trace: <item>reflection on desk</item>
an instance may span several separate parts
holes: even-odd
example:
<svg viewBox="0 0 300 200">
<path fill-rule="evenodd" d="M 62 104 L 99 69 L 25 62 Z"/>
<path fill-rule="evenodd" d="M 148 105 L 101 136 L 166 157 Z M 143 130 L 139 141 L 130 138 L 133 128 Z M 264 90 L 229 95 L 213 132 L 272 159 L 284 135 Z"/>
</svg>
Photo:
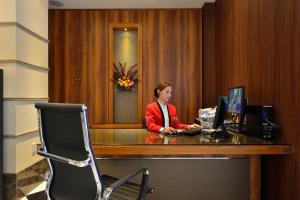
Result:
<svg viewBox="0 0 300 200">
<path fill-rule="evenodd" d="M 150 132 L 146 134 L 146 144 L 176 144 L 176 140 L 175 138 L 171 138 L 164 136 L 164 135 L 151 132 Z"/>
<path fill-rule="evenodd" d="M 231 134 L 230 137 L 220 141 L 201 135 L 191 136 L 184 136 L 160 135 L 156 133 L 149 132 L 145 129 L 92 129 L 90 135 L 94 153 L 98 159 L 103 158 L 176 158 L 189 157 L 189 158 L 212 157 L 240 157 L 252 155 L 282 155 L 289 154 L 291 151 L 290 145 L 286 144 L 280 144 L 260 139 L 238 134 Z"/>
<path fill-rule="evenodd" d="M 91 131 L 91 138 L 94 154 L 97 159 L 166 159 L 175 159 L 190 158 L 194 159 L 211 158 L 249 158 L 250 184 L 250 199 L 260 199 L 260 159 L 260 155 L 288 155 L 291 151 L 290 145 L 286 144 L 280 144 L 251 137 L 244 135 L 232 133 L 229 137 L 223 140 L 215 140 L 205 135 L 186 136 L 182 135 L 175 136 L 169 135 L 161 135 L 157 133 L 149 132 L 144 129 L 95 129 Z"/>
<path fill-rule="evenodd" d="M 190 136 L 178 135 L 174 136 L 166 134 L 160 134 L 148 131 L 145 129 L 91 129 L 91 140 L 93 145 L 146 145 L 144 144 L 155 145 L 169 144 L 176 145 L 199 145 L 203 144 L 210 145 L 229 145 L 242 144 L 246 145 L 251 144 L 262 145 L 275 144 L 277 143 L 266 140 L 263 140 L 258 138 L 250 137 L 246 135 L 234 133 L 231 133 L 229 137 L 225 139 L 215 139 L 207 135 L 200 135 Z"/>
</svg>

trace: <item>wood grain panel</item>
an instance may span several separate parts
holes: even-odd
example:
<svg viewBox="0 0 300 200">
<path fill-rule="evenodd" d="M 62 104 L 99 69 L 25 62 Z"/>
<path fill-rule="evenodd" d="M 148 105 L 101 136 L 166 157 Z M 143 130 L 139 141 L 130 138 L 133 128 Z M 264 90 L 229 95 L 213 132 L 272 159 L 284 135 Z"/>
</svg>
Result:
<svg viewBox="0 0 300 200">
<path fill-rule="evenodd" d="M 178 91 L 180 95 L 178 97 L 175 92 L 174 104 L 178 106 L 179 116 L 184 119 L 186 123 L 192 123 L 197 113 L 198 109 L 202 107 L 202 69 L 201 65 L 202 57 L 202 48 L 197 48 L 202 46 L 202 12 L 198 11 L 188 10 L 180 10 L 175 12 L 175 17 L 174 21 L 175 33 L 174 41 L 176 45 L 174 48 L 174 56 L 173 63 L 174 67 L 172 70 L 175 74 L 173 82 L 174 87 L 175 91 Z M 185 96 L 181 96 L 183 91 L 186 91 Z M 186 79 L 182 79 L 182 75 L 186 74 L 185 75 Z"/>
<path fill-rule="evenodd" d="M 279 139 L 283 142 L 292 144 L 292 155 L 287 157 L 279 157 L 263 158 L 262 163 L 263 188 L 262 189 L 263 199 L 298 199 L 300 173 L 296 170 L 300 163 L 299 151 L 300 151 L 298 131 L 300 127 L 297 117 L 299 112 L 299 52 L 299 15 L 300 9 L 298 0 L 289 0 L 285 1 L 277 0 L 247 0 L 243 1 L 235 0 L 217 0 L 215 5 L 216 53 L 216 95 L 226 95 L 229 87 L 240 85 L 245 85 L 249 104 L 273 105 L 275 109 L 275 113 L 280 129 Z"/>
<path fill-rule="evenodd" d="M 178 115 L 181 121 L 187 123 L 191 123 L 196 115 L 197 110 L 202 106 L 202 73 L 201 69 L 202 65 L 202 54 L 201 50 L 202 42 L 202 18 L 200 9 L 192 9 L 130 10 L 49 10 L 49 37 L 51 41 L 49 53 L 50 67 L 49 95 L 52 102 L 79 102 L 88 104 L 89 108 L 90 123 L 94 125 L 109 123 L 108 118 L 108 87 L 109 83 L 108 76 L 108 23 L 141 23 L 143 31 L 142 45 L 143 93 L 142 113 L 144 116 L 145 110 L 145 106 L 153 100 L 153 89 L 160 81 L 168 81 L 172 83 L 173 87 L 173 99 L 172 103 L 177 107 Z M 77 78 L 81 80 L 73 80 Z"/>
<path fill-rule="evenodd" d="M 294 156 L 294 160 L 292 166 L 294 170 L 294 175 L 292 179 L 293 182 L 292 189 L 294 195 L 294 199 L 300 199 L 300 173 L 298 169 L 300 168 L 300 133 L 299 135 L 300 126 L 299 119 L 298 121 L 300 110 L 300 78 L 300 47 L 300 1 L 294 0 L 292 6 L 293 10 L 292 14 L 293 18 L 292 17 L 293 22 L 292 25 L 293 29 L 292 36 L 292 51 L 293 59 L 292 63 L 293 67 L 293 72 L 294 88 L 295 93 L 292 95 L 295 100 L 295 105 L 293 114 L 294 122 L 293 126 L 298 132 L 294 132 L 292 137 L 294 142 L 292 149 Z"/>
<path fill-rule="evenodd" d="M 159 82 L 166 81 L 170 82 L 173 87 L 173 93 L 172 102 L 177 108 L 178 115 L 181 121 L 187 123 L 191 123 L 196 115 L 197 110 L 201 107 L 202 103 L 201 92 L 201 79 L 202 75 L 201 70 L 201 44 L 201 10 L 192 10 L 145 10 L 143 24 L 143 70 L 143 108 L 153 100 L 153 91 L 155 87 Z"/>
<path fill-rule="evenodd" d="M 137 10 L 123 9 L 121 10 L 109 10 L 109 23 L 142 23 L 143 19 L 143 10 Z"/>
<path fill-rule="evenodd" d="M 203 25 L 202 29 L 203 33 L 202 39 L 203 37 L 203 60 L 202 58 L 203 64 L 203 94 L 202 92 L 203 98 L 203 106 L 204 108 L 208 107 L 212 107 L 217 104 L 216 87 L 216 69 L 215 44 L 215 3 L 206 3 L 202 10 L 202 17 Z"/>
<path fill-rule="evenodd" d="M 84 103 L 88 105 L 89 111 L 89 120 L 92 124 L 97 123 L 108 123 L 107 111 L 108 112 L 107 106 L 108 100 L 108 82 L 109 84 L 107 67 L 108 61 L 108 53 L 106 47 L 108 42 L 107 23 L 107 11 L 77 11 L 80 17 L 79 26 L 81 31 L 78 32 L 79 37 L 78 44 L 79 53 L 78 58 L 78 64 L 79 90 L 78 103 Z"/>
<path fill-rule="evenodd" d="M 249 160 L 250 164 L 249 169 L 250 167 L 250 200 L 260 200 L 261 198 L 261 160 L 260 156 L 255 156 L 251 155 Z"/>
<path fill-rule="evenodd" d="M 49 36 L 50 40 L 49 51 L 50 70 L 49 75 L 49 92 L 50 102 L 81 103 L 87 104 L 89 109 L 89 119 L 90 123 L 108 123 L 107 109 L 108 99 L 108 75 L 107 66 L 108 58 L 107 45 L 108 35 L 107 31 L 108 27 L 108 20 L 107 11 L 99 10 L 98 11 L 88 10 L 83 11 L 79 10 L 49 10 Z"/>
<path fill-rule="evenodd" d="M 94 92 L 94 98 L 90 98 L 90 102 L 92 106 L 94 118 L 92 122 L 94 124 L 101 124 L 108 123 L 107 107 L 108 101 L 108 82 L 109 82 L 107 74 L 108 74 L 107 64 L 108 62 L 108 49 L 106 48 L 108 44 L 108 32 L 106 31 L 108 27 L 107 21 L 108 17 L 107 11 L 101 12 L 95 11 L 95 25 L 94 29 L 95 33 L 95 41 L 94 39 L 95 44 L 94 48 L 88 48 L 89 50 L 93 49 L 94 53 L 95 62 L 95 66 L 99 66 L 99 68 L 93 68 L 92 76 L 95 81 L 93 81 L 93 85 L 90 86 L 90 90 Z M 93 60 L 89 61 L 93 63 Z"/>
<path fill-rule="evenodd" d="M 77 91 L 74 90 L 76 82 L 75 83 L 76 73 L 76 51 L 74 51 L 74 45 L 77 39 L 70 34 L 76 30 L 76 17 L 73 12 L 69 11 L 62 12 L 58 11 L 54 11 L 49 13 L 49 54 L 49 99 L 50 102 L 61 102 L 72 103 L 76 102 L 77 95 Z"/>
<path fill-rule="evenodd" d="M 227 95 L 228 89 L 231 83 L 231 76 L 229 76 L 231 73 L 232 51 L 232 42 L 233 38 L 229 38 L 233 36 L 232 29 L 232 12 L 229 12 L 232 10 L 230 2 L 220 1 L 216 1 L 216 6 L 215 4 L 216 9 L 215 13 L 216 13 L 216 64 L 216 95 Z"/>
<path fill-rule="evenodd" d="M 290 153 L 290 145 L 106 145 L 100 144 L 102 145 L 94 145 L 93 147 L 94 153 L 97 158 L 134 158 L 169 157 L 177 158 L 180 157 L 195 157 L 193 158 L 202 157 L 232 157 L 252 155 L 286 155 Z"/>
</svg>

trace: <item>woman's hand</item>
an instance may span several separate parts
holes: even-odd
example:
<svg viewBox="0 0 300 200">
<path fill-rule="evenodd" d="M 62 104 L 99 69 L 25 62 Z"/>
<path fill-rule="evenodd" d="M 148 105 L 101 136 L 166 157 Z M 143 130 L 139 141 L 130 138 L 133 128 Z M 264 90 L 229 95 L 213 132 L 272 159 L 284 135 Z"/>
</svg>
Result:
<svg viewBox="0 0 300 200">
<path fill-rule="evenodd" d="M 201 128 L 201 126 L 197 124 L 191 124 L 193 125 L 189 125 L 188 128 L 188 129 L 192 129 Z"/>
<path fill-rule="evenodd" d="M 167 127 L 169 128 L 164 128 L 163 131 L 163 133 L 171 134 L 177 132 L 176 129 L 175 129 L 171 127 Z"/>
</svg>

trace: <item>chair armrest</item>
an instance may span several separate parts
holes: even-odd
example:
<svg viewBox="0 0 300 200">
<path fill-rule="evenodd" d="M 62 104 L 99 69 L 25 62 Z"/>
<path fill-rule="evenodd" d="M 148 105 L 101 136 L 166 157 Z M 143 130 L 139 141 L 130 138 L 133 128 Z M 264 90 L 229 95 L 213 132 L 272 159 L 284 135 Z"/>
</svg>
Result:
<svg viewBox="0 0 300 200">
<path fill-rule="evenodd" d="M 45 157 L 50 159 L 53 160 L 64 163 L 72 165 L 78 167 L 85 167 L 89 164 L 91 160 L 90 161 L 90 157 L 89 156 L 86 160 L 80 161 L 75 160 L 71 159 L 56 155 L 46 152 L 45 152 L 43 148 L 41 148 L 38 150 L 38 154 Z"/>
<path fill-rule="evenodd" d="M 127 182 L 134 177 L 141 173 L 143 173 L 143 175 L 149 175 L 149 170 L 146 168 L 142 168 L 138 170 L 120 179 L 113 183 L 108 187 L 104 190 L 104 194 L 103 195 L 104 199 L 108 199 L 112 191 L 116 189 L 122 185 Z M 145 185 L 141 185 L 141 186 L 143 189 L 143 190 L 147 187 L 147 183 L 143 184 Z"/>
</svg>

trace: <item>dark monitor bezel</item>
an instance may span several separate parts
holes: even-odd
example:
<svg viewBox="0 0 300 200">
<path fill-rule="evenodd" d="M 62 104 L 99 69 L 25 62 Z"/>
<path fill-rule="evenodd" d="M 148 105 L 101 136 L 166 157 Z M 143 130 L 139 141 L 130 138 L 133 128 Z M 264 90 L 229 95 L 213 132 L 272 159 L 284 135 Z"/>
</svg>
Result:
<svg viewBox="0 0 300 200">
<path fill-rule="evenodd" d="M 223 107 L 224 105 L 223 109 L 223 112 L 226 113 L 227 113 L 228 107 L 228 96 L 220 96 L 218 97 L 222 98 L 223 102 Z"/>
<path fill-rule="evenodd" d="M 242 116 L 244 115 L 245 109 L 245 86 L 239 86 L 237 87 L 232 87 L 228 89 L 228 107 L 227 112 L 230 113 L 238 114 Z M 233 112 L 229 109 L 230 101 L 230 90 L 234 90 L 232 89 L 242 89 L 241 105 L 241 109 L 240 113 L 234 112 Z"/>
<path fill-rule="evenodd" d="M 218 100 L 218 102 L 217 106 L 214 120 L 213 124 L 213 128 L 216 129 L 223 125 L 224 120 L 225 110 L 224 112 L 225 107 L 224 105 L 223 98 L 221 95 Z"/>
</svg>

